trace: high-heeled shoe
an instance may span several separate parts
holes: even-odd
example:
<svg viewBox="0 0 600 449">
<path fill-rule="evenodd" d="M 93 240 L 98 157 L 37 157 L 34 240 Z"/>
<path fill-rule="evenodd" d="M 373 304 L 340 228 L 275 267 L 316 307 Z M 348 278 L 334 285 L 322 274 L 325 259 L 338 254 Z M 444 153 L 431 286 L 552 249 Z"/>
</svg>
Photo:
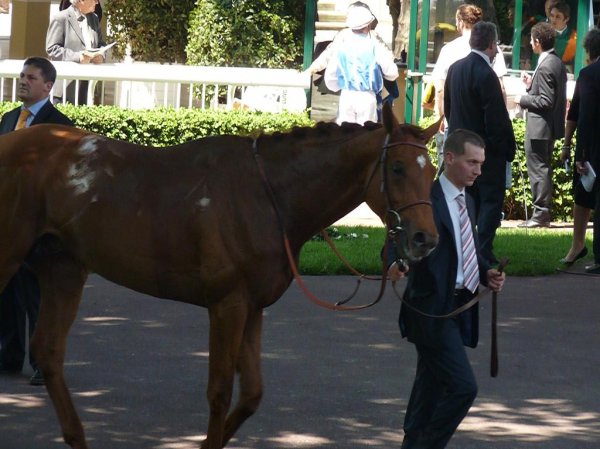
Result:
<svg viewBox="0 0 600 449">
<path fill-rule="evenodd" d="M 560 263 L 564 265 L 569 266 L 573 265 L 576 261 L 584 257 L 588 254 L 588 248 L 584 246 L 582 250 L 578 253 L 572 261 L 570 261 L 565 258 L 560 259 Z"/>
</svg>

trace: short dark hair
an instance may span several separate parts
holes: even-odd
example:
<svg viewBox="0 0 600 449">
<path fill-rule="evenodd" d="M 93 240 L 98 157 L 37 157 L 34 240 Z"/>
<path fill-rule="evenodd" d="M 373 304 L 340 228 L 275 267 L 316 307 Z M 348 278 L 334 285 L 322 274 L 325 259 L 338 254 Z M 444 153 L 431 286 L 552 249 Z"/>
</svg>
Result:
<svg viewBox="0 0 600 449">
<path fill-rule="evenodd" d="M 588 54 L 590 59 L 593 60 L 600 56 L 600 29 L 596 28 L 592 28 L 594 29 L 589 30 L 584 39 L 583 47 Z"/>
<path fill-rule="evenodd" d="M 546 51 L 551 49 L 554 47 L 556 36 L 556 31 L 550 23 L 544 22 L 539 22 L 532 27 L 531 31 L 531 35 L 533 39 L 539 41 L 541 46 L 542 50 Z"/>
<path fill-rule="evenodd" d="M 472 29 L 470 38 L 469 43 L 471 48 L 479 51 L 483 51 L 487 49 L 496 41 L 498 36 L 496 27 L 494 23 L 482 21 L 475 24 Z"/>
<path fill-rule="evenodd" d="M 559 1 L 550 8 L 552 9 L 556 9 L 561 13 L 562 13 L 565 18 L 566 19 L 570 19 L 571 9 L 569 5 L 567 3 Z"/>
<path fill-rule="evenodd" d="M 463 129 L 457 129 L 449 134 L 444 145 L 444 152 L 449 151 L 456 155 L 462 155 L 465 151 L 465 144 L 468 143 L 485 149 L 485 142 L 477 133 Z"/>
<path fill-rule="evenodd" d="M 24 66 L 30 65 L 36 67 L 41 70 L 42 76 L 45 82 L 51 82 L 54 84 L 56 80 L 57 74 L 56 70 L 54 66 L 51 61 L 46 58 L 42 57 L 29 57 L 24 61 Z"/>
</svg>

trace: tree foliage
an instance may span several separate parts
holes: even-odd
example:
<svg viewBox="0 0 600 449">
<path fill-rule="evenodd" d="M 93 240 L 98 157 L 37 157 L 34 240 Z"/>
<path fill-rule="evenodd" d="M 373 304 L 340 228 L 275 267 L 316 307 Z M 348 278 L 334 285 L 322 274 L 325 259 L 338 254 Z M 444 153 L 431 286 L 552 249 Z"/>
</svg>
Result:
<svg viewBox="0 0 600 449">
<path fill-rule="evenodd" d="M 224 66 L 245 66 L 269 68 L 299 67 L 302 55 L 302 46 L 304 7 L 304 1 L 298 0 L 203 0 L 198 2 L 190 17 L 188 44 L 186 48 L 188 63 L 201 65 Z"/>
<path fill-rule="evenodd" d="M 117 42 L 112 54 L 118 58 L 124 55 L 127 44 L 131 45 L 131 55 L 134 60 L 160 62 L 183 63 L 186 59 L 185 47 L 187 43 L 189 16 L 195 5 L 197 0 L 157 0 L 151 1 L 129 0 L 108 0 L 105 4 L 105 9 L 110 25 L 110 33 L 108 40 Z"/>
</svg>

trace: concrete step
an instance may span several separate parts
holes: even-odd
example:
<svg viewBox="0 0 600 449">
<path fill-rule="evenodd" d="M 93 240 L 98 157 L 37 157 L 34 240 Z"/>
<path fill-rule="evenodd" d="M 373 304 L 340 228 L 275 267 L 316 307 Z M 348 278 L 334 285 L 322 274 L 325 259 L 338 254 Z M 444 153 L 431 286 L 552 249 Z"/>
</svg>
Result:
<svg viewBox="0 0 600 449">
<path fill-rule="evenodd" d="M 319 21 L 324 22 L 338 22 L 345 23 L 346 17 L 346 13 L 342 11 L 318 11 L 318 17 Z"/>
<path fill-rule="evenodd" d="M 319 13 L 322 11 L 331 11 L 336 9 L 336 1 L 334 0 L 319 0 L 317 3 L 317 9 Z"/>
<path fill-rule="evenodd" d="M 335 30 L 336 32 L 344 28 L 345 28 L 345 23 L 330 22 L 326 22 L 316 21 L 315 26 L 316 30 Z"/>
</svg>

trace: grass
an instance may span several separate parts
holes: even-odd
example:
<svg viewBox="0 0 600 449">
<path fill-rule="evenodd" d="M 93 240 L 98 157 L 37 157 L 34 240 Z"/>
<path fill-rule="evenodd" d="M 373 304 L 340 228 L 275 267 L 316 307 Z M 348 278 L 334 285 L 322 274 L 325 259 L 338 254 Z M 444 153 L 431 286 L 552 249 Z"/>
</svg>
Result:
<svg viewBox="0 0 600 449">
<path fill-rule="evenodd" d="M 494 252 L 498 258 L 508 257 L 510 262 L 506 270 L 508 275 L 517 276 L 535 276 L 556 274 L 556 268 L 561 266 L 558 261 L 567 253 L 571 242 L 571 230 L 539 229 L 532 230 L 500 228 L 494 242 Z M 377 227 L 350 227 L 340 226 L 329 230 L 339 251 L 359 272 L 366 274 L 381 274 L 381 265 L 380 253 L 385 237 L 385 229 Z M 351 274 L 323 240 L 311 240 L 305 244 L 300 256 L 300 272 L 306 275 L 335 275 Z M 587 248 L 591 250 L 591 231 L 587 232 Z M 584 260 L 592 260 L 591 251 Z"/>
</svg>

